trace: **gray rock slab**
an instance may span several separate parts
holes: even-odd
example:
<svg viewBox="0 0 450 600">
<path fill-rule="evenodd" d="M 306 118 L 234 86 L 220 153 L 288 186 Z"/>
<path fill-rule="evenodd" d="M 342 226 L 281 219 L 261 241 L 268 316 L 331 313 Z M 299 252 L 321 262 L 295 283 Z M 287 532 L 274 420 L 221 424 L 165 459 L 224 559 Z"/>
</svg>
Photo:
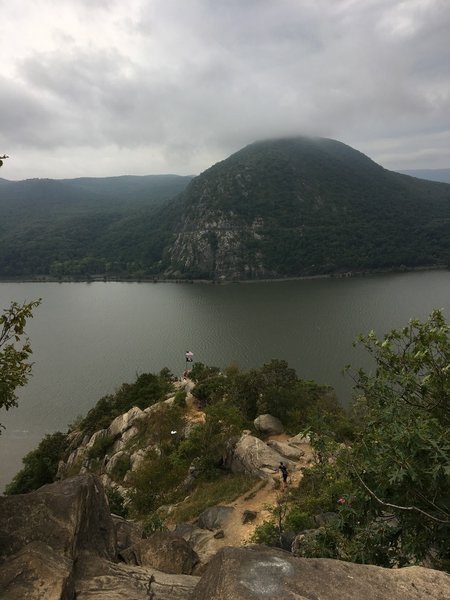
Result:
<svg viewBox="0 0 450 600">
<path fill-rule="evenodd" d="M 273 449 L 277 452 L 283 457 L 291 460 L 296 461 L 300 459 L 304 456 L 304 451 L 297 447 L 292 447 L 289 443 L 285 442 L 281 442 L 274 440 L 270 440 L 266 442 L 268 446 Z"/>
<path fill-rule="evenodd" d="M 196 600 L 302 600 L 308 599 L 333 600 L 340 598 L 347 600 L 447 600 L 450 596 L 450 574 L 420 567 L 411 567 L 400 569 L 389 569 L 368 565 L 360 565 L 328 559 L 313 559 L 295 558 L 290 553 L 261 546 L 242 548 L 224 548 L 212 559 L 195 590 L 192 597 Z"/>
<path fill-rule="evenodd" d="M 114 560 L 116 556 L 115 534 L 114 527 L 103 486 L 98 478 L 92 475 L 82 475 L 44 486 L 35 491 L 25 494 L 4 497 L 0 497 L 0 559 L 16 553 L 33 541 L 43 542 L 61 555 L 74 559 L 81 550 L 91 550 L 100 556 Z"/>
<path fill-rule="evenodd" d="M 72 575 L 72 560 L 57 553 L 51 548 L 42 542 L 34 541 L 20 549 L 17 553 L 8 557 L 0 566 L 0 598 L 7 600 L 72 600 L 74 596 L 74 583 Z"/>
<path fill-rule="evenodd" d="M 207 509 L 199 515 L 197 522 L 198 527 L 212 531 L 217 530 L 222 528 L 231 516 L 234 511 L 233 507 L 217 505 Z"/>
<path fill-rule="evenodd" d="M 170 575 L 151 568 L 114 563 L 86 555 L 77 567 L 76 600 L 187 600 L 191 598 L 193 590 L 199 581 L 199 577 L 186 575 Z"/>
</svg>

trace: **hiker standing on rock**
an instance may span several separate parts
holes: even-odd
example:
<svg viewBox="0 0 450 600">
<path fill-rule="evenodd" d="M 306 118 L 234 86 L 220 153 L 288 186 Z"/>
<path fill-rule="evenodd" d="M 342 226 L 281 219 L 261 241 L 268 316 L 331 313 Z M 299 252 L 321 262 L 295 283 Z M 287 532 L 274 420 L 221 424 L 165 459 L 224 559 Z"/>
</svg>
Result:
<svg viewBox="0 0 450 600">
<path fill-rule="evenodd" d="M 287 484 L 288 472 L 286 465 L 285 466 L 283 462 L 280 462 L 279 469 L 281 472 L 282 477 L 285 488 Z"/>
</svg>

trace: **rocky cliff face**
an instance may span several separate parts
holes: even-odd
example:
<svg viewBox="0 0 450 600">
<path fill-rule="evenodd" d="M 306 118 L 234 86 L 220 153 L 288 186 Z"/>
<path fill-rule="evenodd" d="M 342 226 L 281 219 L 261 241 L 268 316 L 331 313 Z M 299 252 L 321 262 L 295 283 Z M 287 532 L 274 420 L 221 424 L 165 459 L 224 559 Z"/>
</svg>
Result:
<svg viewBox="0 0 450 600">
<path fill-rule="evenodd" d="M 258 248 L 264 238 L 263 229 L 264 223 L 262 218 L 256 218 L 249 224 L 233 212 L 215 211 L 205 202 L 196 208 L 193 214 L 188 214 L 184 223 L 183 230 L 176 234 L 175 240 L 168 251 L 168 257 L 171 265 L 166 274 L 172 276 L 179 277 L 189 273 L 198 278 L 223 280 L 252 279 L 270 278 L 276 276 L 275 272 L 267 268 L 264 264 L 262 251 Z"/>
<path fill-rule="evenodd" d="M 207 171 L 191 183 L 187 192 L 182 197 L 179 219 L 175 226 L 175 239 L 167 251 L 167 258 L 170 265 L 166 275 L 175 276 L 192 275 L 196 277 L 217 280 L 272 278 L 278 273 L 265 265 L 263 249 L 266 224 L 263 216 L 254 210 L 254 186 L 259 186 L 257 169 L 245 163 L 234 165 L 232 169 L 222 169 L 219 163 Z"/>
<path fill-rule="evenodd" d="M 63 479 L 71 475 L 93 472 L 100 476 L 102 483 L 105 487 L 116 487 L 123 493 L 130 473 L 138 468 L 147 452 L 153 450 L 159 452 L 158 444 L 142 435 L 141 431 L 146 428 L 151 428 L 155 423 L 159 414 L 172 406 L 174 402 L 174 396 L 164 401 L 155 404 L 143 410 L 137 407 L 133 407 L 127 412 L 115 418 L 107 428 L 99 430 L 90 435 L 85 436 L 77 430 L 70 434 L 70 442 L 65 461 L 60 462 L 57 475 L 57 479 Z"/>
<path fill-rule="evenodd" d="M 83 475 L 45 486 L 29 494 L 0 498 L 0 598 L 7 600 L 76 600 L 172 600 L 189 598 L 199 578 L 172 570 L 168 573 L 138 561 L 127 564 L 118 558 L 128 548 L 118 547 L 118 540 L 132 542 L 133 536 L 123 536 L 123 521 L 120 525 L 122 529 L 120 535 L 111 515 L 103 487 L 99 479 L 91 475 Z"/>
</svg>

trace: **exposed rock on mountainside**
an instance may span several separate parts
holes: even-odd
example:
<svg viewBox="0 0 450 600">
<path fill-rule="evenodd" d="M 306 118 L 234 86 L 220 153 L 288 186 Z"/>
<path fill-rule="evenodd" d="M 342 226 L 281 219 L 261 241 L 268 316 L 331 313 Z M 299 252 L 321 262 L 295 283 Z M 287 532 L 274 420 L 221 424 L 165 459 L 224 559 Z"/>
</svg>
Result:
<svg viewBox="0 0 450 600">
<path fill-rule="evenodd" d="M 440 572 L 418 567 L 412 567 L 401 569 L 388 569 L 366 565 L 359 565 L 327 559 L 299 559 L 286 552 L 265 547 L 260 546 L 245 548 L 223 548 L 211 562 L 193 593 L 194 600 L 260 600 L 266 598 L 272 600 L 318 599 L 323 600 L 335 600 L 338 596 L 350 600 L 432 600 L 446 600 L 450 595 L 450 575 Z"/>
<path fill-rule="evenodd" d="M 244 472 L 263 479 L 267 479 L 273 477 L 274 473 L 277 473 L 280 461 L 283 461 L 290 472 L 296 470 L 296 464 L 258 438 L 244 433 L 238 440 L 230 440 L 224 460 L 225 466 L 235 473 Z"/>
<path fill-rule="evenodd" d="M 339 142 L 328 139 L 298 137 L 254 143 L 207 170 L 191 182 L 177 202 L 175 239 L 166 250 L 168 265 L 166 275 L 221 280 L 270 278 L 324 274 L 337 272 L 405 266 L 410 267 L 449 262 L 447 249 L 450 238 L 450 186 L 418 180 L 384 169 L 359 152 Z"/>
<path fill-rule="evenodd" d="M 92 600 L 106 599 L 161 600 L 187 599 L 198 578 L 187 575 L 169 575 L 154 568 L 117 564 L 116 534 L 103 487 L 98 478 L 91 475 L 83 475 L 48 485 L 28 494 L 0 498 L 0 598 L 10 600 Z"/>
<path fill-rule="evenodd" d="M 142 410 L 137 407 L 131 408 L 128 412 L 116 417 L 108 427 L 84 437 L 77 432 L 72 433 L 66 461 L 60 461 L 57 478 L 63 478 L 71 474 L 88 472 L 93 469 L 93 463 L 97 464 L 96 470 L 105 486 L 110 487 L 114 479 L 114 474 L 120 468 L 120 464 L 125 465 L 124 474 L 137 469 L 147 451 L 158 447 L 152 439 L 147 444 L 142 439 L 140 432 L 143 427 L 152 426 L 157 418 L 158 412 L 173 405 L 174 399 L 173 397 Z M 104 447 L 104 451 L 97 454 L 95 449 Z"/>
</svg>

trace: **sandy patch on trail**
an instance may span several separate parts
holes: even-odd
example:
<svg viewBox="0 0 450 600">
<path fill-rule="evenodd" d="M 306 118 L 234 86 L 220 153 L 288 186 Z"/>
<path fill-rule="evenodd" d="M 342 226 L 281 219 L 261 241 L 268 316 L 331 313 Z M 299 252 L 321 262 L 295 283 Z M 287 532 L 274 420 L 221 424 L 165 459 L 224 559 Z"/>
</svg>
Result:
<svg viewBox="0 0 450 600">
<path fill-rule="evenodd" d="M 284 490 L 281 474 L 275 474 L 270 479 L 259 481 L 251 490 L 225 506 L 232 506 L 235 510 L 226 523 L 223 529 L 225 537 L 220 541 L 222 546 L 241 546 L 247 543 L 257 527 L 270 518 L 270 512 L 267 508 L 275 505 L 279 497 L 283 494 Z M 295 470 L 289 473 L 287 489 L 297 486 L 302 477 L 302 467 L 310 465 L 313 458 L 312 450 L 308 444 L 304 444 L 299 447 L 304 453 L 303 457 L 297 461 Z M 251 510 L 257 513 L 256 519 L 246 524 L 242 524 L 242 517 L 245 510 Z M 290 436 L 282 434 L 275 436 L 271 436 L 266 440 L 286 441 Z"/>
</svg>

